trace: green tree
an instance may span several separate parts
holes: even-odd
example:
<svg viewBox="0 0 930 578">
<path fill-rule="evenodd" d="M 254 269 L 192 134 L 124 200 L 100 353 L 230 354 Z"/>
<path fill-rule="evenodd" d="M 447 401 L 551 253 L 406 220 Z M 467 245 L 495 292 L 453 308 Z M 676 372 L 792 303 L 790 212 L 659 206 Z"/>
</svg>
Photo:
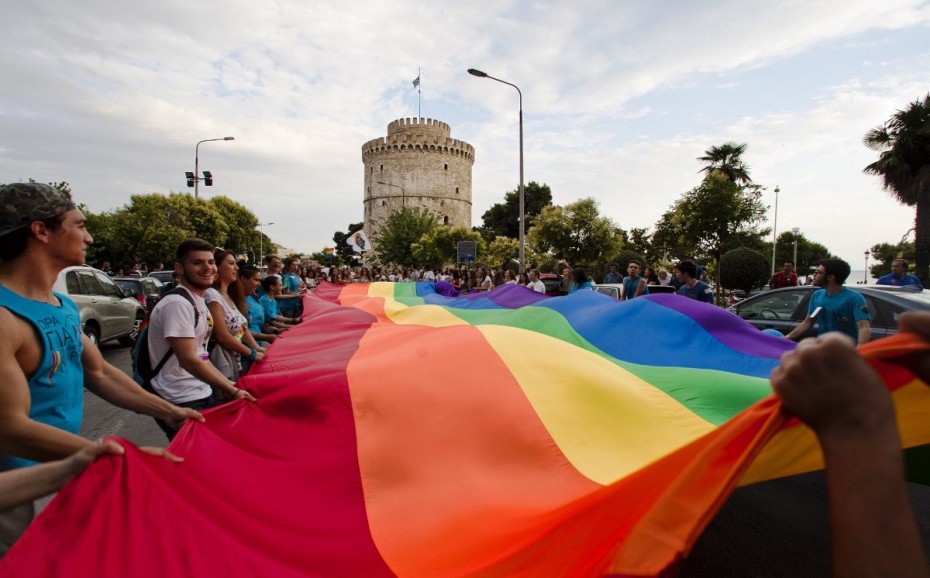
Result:
<svg viewBox="0 0 930 578">
<path fill-rule="evenodd" d="M 914 243 L 905 241 L 894 244 L 890 243 L 880 243 L 875 245 L 870 248 L 870 255 L 873 260 L 873 264 L 869 268 L 869 273 L 872 278 L 878 278 L 884 275 L 891 273 L 891 264 L 893 260 L 898 258 L 906 260 L 909 264 L 909 268 L 913 268 L 915 257 L 915 247 Z"/>
<path fill-rule="evenodd" d="M 760 228 L 765 215 L 765 207 L 761 201 L 762 186 L 756 185 L 740 185 L 728 178 L 724 173 L 718 171 L 710 173 L 699 186 L 684 194 L 657 224 L 654 240 L 658 237 L 665 247 L 671 246 L 678 257 L 690 256 L 707 264 L 709 270 L 719 271 L 715 265 L 726 252 L 739 247 L 758 245 L 767 230 Z"/>
<path fill-rule="evenodd" d="M 509 269 L 518 270 L 519 240 L 503 236 L 497 236 L 489 245 L 483 261 L 489 266 L 496 269 L 511 268 Z M 527 255 L 527 262 L 532 260 Z"/>
<path fill-rule="evenodd" d="M 381 230 L 376 246 L 378 257 L 382 263 L 408 266 L 414 266 L 417 262 L 413 254 L 413 244 L 419 242 L 422 237 L 438 226 L 436 216 L 426 209 L 405 207 L 390 214 Z"/>
<path fill-rule="evenodd" d="M 217 242 L 217 245 L 240 253 L 253 252 L 259 249 L 259 238 L 261 234 L 257 229 L 259 221 L 255 214 L 245 206 L 225 196 L 220 195 L 208 199 L 206 204 L 221 215 L 227 227 L 225 238 Z M 270 247 L 270 238 L 264 246 Z"/>
<path fill-rule="evenodd" d="M 906 109 L 897 111 L 883 124 L 869 131 L 864 137 L 864 144 L 872 150 L 879 152 L 879 159 L 865 167 L 864 172 L 882 177 L 882 186 L 899 202 L 916 208 L 915 223 L 915 274 L 922 280 L 925 287 L 930 287 L 930 93 L 923 99 L 910 103 Z"/>
<path fill-rule="evenodd" d="M 335 245 L 335 253 L 341 257 L 343 261 L 353 264 L 357 263 L 360 259 L 360 254 L 355 252 L 353 248 L 346 241 L 353 233 L 363 229 L 363 223 L 359 223 L 349 224 L 347 232 L 335 231 L 332 238 Z"/>
<path fill-rule="evenodd" d="M 749 176 L 749 168 L 741 158 L 749 145 L 730 142 L 719 146 L 713 146 L 706 151 L 704 156 L 697 159 L 708 164 L 698 172 L 704 172 L 707 177 L 717 172 L 723 173 L 729 181 L 739 184 L 747 185 L 752 182 Z"/>
<path fill-rule="evenodd" d="M 797 257 L 795 265 L 796 272 L 802 277 L 815 269 L 820 260 L 831 257 L 831 253 L 827 247 L 819 243 L 809 240 L 801 232 L 797 236 L 791 231 L 785 231 L 777 236 L 775 267 L 777 271 L 786 261 L 794 261 L 794 242 L 797 237 Z M 756 251 L 771 256 L 771 246 L 770 241 L 764 251 L 754 247 Z"/>
<path fill-rule="evenodd" d="M 747 248 L 738 248 L 727 252 L 720 259 L 720 282 L 724 288 L 742 290 L 748 295 L 751 290 L 767 284 L 770 276 L 770 264 L 767 258 L 758 252 Z"/>
<path fill-rule="evenodd" d="M 457 242 L 462 241 L 475 241 L 478 256 L 484 255 L 486 244 L 479 232 L 469 230 L 465 226 L 452 227 L 436 226 L 422 236 L 412 247 L 413 257 L 418 263 L 430 265 L 434 267 L 442 267 L 456 263 L 457 257 Z"/>
<path fill-rule="evenodd" d="M 600 215 L 597 202 L 592 198 L 585 198 L 569 204 L 564 207 L 551 205 L 543 208 L 534 225 L 527 233 L 527 242 L 531 250 L 538 254 L 540 259 L 546 253 L 560 259 L 565 259 L 574 265 L 587 267 L 593 271 L 604 270 L 609 261 L 621 248 L 623 235 L 622 231 L 610 218 Z"/>
<path fill-rule="evenodd" d="M 483 227 L 490 232 L 492 237 L 501 236 L 519 238 L 519 189 L 505 193 L 504 203 L 498 203 L 491 206 L 482 216 Z M 533 223 L 544 207 L 552 204 L 552 194 L 549 186 L 532 181 L 524 186 L 524 211 L 526 220 L 525 231 L 529 230 Z"/>
</svg>

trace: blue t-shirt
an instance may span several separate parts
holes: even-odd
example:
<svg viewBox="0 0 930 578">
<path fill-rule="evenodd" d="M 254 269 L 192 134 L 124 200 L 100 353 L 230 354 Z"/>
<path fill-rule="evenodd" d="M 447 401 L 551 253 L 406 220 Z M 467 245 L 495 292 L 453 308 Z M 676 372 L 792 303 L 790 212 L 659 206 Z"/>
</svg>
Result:
<svg viewBox="0 0 930 578">
<path fill-rule="evenodd" d="M 618 272 L 616 273 L 610 273 L 606 274 L 604 281 L 606 283 L 622 283 L 623 279 L 623 275 Z"/>
<path fill-rule="evenodd" d="M 808 308 L 808 316 L 818 307 L 823 307 L 815 319 L 818 325 L 818 334 L 821 335 L 828 332 L 837 331 L 847 334 L 858 343 L 858 329 L 857 322 L 861 320 L 869 321 L 871 317 L 864 298 L 861 294 L 844 287 L 840 292 L 834 295 L 829 295 L 825 289 L 815 291 L 810 300 Z"/>
<path fill-rule="evenodd" d="M 248 310 L 249 324 L 249 330 L 254 333 L 263 333 L 263 327 L 266 323 L 264 309 L 262 305 L 253 295 L 249 295 L 246 300 Z"/>
<path fill-rule="evenodd" d="M 259 300 L 264 312 L 264 316 L 266 323 L 270 323 L 271 321 L 275 320 L 278 314 L 278 305 L 276 300 L 264 294 Z"/>
<path fill-rule="evenodd" d="M 697 281 L 694 286 L 690 288 L 684 283 L 678 290 L 678 294 L 700 301 L 713 304 L 714 302 L 713 289 L 707 284 L 701 281 Z"/>
<path fill-rule="evenodd" d="M 886 275 L 879 278 L 876 283 L 878 285 L 902 286 L 911 285 L 916 285 L 922 287 L 922 283 L 918 277 L 907 273 L 903 279 L 897 278 L 892 272 Z"/>
<path fill-rule="evenodd" d="M 635 297 L 637 288 L 641 282 L 645 283 L 644 277 L 637 276 L 635 280 L 629 276 L 623 279 L 624 293 L 623 300 L 630 300 Z M 648 294 L 648 291 L 645 287 L 642 295 Z"/>
<path fill-rule="evenodd" d="M 30 419 L 76 434 L 80 431 L 82 416 L 84 375 L 82 361 L 83 347 L 79 312 L 75 304 L 68 297 L 55 293 L 60 302 L 60 306 L 25 298 L 0 285 L 0 305 L 35 328 L 42 347 L 42 356 L 34 373 L 28 380 L 30 396 Z M 0 454 L 0 472 L 35 464 L 35 462 L 21 458 Z"/>
<path fill-rule="evenodd" d="M 579 290 L 586 289 L 592 289 L 594 284 L 590 281 L 586 281 L 580 285 L 573 282 L 570 286 L 569 290 L 569 294 L 573 293 Z"/>
</svg>

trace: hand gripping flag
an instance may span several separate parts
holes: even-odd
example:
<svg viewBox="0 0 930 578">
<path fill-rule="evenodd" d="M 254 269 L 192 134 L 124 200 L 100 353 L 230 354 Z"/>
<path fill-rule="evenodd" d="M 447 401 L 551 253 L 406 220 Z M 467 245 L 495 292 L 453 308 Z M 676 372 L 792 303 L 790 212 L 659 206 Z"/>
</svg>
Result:
<svg viewBox="0 0 930 578">
<path fill-rule="evenodd" d="M 487 293 L 457 296 L 446 283 L 322 285 L 304 299 L 304 322 L 283 334 L 240 385 L 258 397 L 258 403 L 237 401 L 206 411 L 206 423 L 187 423 L 168 448 L 186 460 L 177 464 L 140 452 L 128 443 L 125 456 L 104 456 L 65 487 L 0 564 L 0 577 L 71 576 L 161 578 L 166 576 L 375 577 L 660 575 L 690 549 L 699 534 L 735 486 L 822 468 L 816 442 L 808 427 L 783 417 L 767 377 L 791 342 L 763 334 L 725 310 L 673 295 L 656 295 L 619 303 L 591 291 L 553 299 L 511 284 Z M 926 344 L 897 335 L 859 348 L 885 379 L 895 401 L 904 445 L 930 444 L 930 391 L 906 369 L 882 361 Z M 636 339 L 617 339 L 634 331 Z"/>
</svg>

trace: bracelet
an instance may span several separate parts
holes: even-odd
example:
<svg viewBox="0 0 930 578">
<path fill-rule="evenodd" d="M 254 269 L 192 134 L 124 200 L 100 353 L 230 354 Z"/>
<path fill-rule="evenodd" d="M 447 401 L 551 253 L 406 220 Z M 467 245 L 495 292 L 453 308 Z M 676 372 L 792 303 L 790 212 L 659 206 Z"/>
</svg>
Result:
<svg viewBox="0 0 930 578">
<path fill-rule="evenodd" d="M 251 349 L 251 353 L 248 358 L 249 363 L 250 362 L 254 361 L 257 355 L 257 350 L 255 349 Z"/>
</svg>

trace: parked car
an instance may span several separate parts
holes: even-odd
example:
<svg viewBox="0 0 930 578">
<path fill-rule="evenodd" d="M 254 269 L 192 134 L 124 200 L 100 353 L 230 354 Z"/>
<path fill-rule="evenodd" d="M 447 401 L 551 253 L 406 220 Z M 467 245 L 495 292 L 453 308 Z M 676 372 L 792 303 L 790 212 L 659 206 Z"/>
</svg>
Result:
<svg viewBox="0 0 930 578">
<path fill-rule="evenodd" d="M 609 296 L 616 300 L 619 300 L 622 293 L 623 283 L 603 283 L 594 285 L 594 290 L 598 292 Z M 674 287 L 661 285 L 647 285 L 647 294 L 674 293 L 675 291 Z"/>
<path fill-rule="evenodd" d="M 561 277 L 554 273 L 540 273 L 540 279 L 544 284 L 546 289 L 545 294 L 549 296 L 555 296 L 564 295 L 561 291 Z"/>
<path fill-rule="evenodd" d="M 173 270 L 162 270 L 158 271 L 153 271 L 148 273 L 147 277 L 157 279 L 160 283 L 165 284 L 171 283 L 174 272 Z"/>
<path fill-rule="evenodd" d="M 130 291 L 133 297 L 144 307 L 146 311 L 150 311 L 161 297 L 162 291 L 162 285 L 155 277 L 112 277 L 113 281 L 117 283 L 122 289 Z"/>
<path fill-rule="evenodd" d="M 798 286 L 766 291 L 748 298 L 727 309 L 761 330 L 771 328 L 787 335 L 807 317 L 808 303 L 813 292 L 818 287 L 810 286 Z M 847 287 L 863 295 L 872 318 L 871 323 L 872 338 L 876 339 L 897 333 L 898 322 L 901 314 L 907 311 L 930 311 L 930 291 L 916 291 L 909 288 L 882 286 L 859 286 L 853 285 Z M 817 335 L 817 323 L 804 337 Z"/>
<path fill-rule="evenodd" d="M 139 326 L 144 318 L 145 312 L 141 304 L 133 297 L 129 291 L 125 291 L 103 272 L 88 266 L 72 266 L 62 270 L 53 286 L 54 291 L 67 295 L 74 301 L 80 312 L 81 330 L 96 344 L 117 340 L 125 346 L 131 346 Z"/>
</svg>

